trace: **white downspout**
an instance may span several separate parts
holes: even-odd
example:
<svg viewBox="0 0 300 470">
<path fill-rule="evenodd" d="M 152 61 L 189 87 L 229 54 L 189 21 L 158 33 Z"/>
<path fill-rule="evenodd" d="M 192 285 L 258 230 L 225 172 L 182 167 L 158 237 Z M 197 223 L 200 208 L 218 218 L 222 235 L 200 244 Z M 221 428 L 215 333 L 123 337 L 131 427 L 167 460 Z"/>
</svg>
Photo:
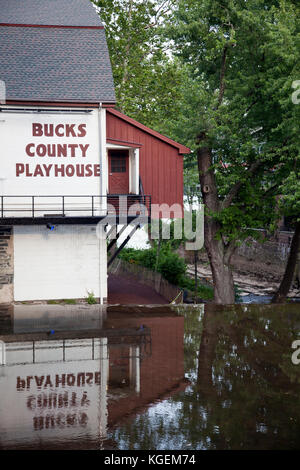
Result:
<svg viewBox="0 0 300 470">
<path fill-rule="evenodd" d="M 138 194 L 139 194 L 139 148 L 136 148 L 135 150 L 134 148 L 135 166 L 135 174 L 134 176 L 135 180 L 135 193 Z"/>
<path fill-rule="evenodd" d="M 99 105 L 99 110 L 98 114 L 99 118 L 99 128 L 98 126 L 99 134 L 99 145 L 100 167 L 100 214 L 106 216 L 107 208 L 107 201 L 106 197 L 107 193 L 107 179 L 106 156 L 106 110 L 102 106 L 102 102 Z M 104 302 L 103 300 L 104 296 L 103 295 L 102 283 L 107 281 L 107 268 L 106 245 L 106 240 L 104 226 L 98 231 L 98 237 L 100 234 L 99 243 L 99 254 L 100 252 L 99 261 L 99 293 L 100 303 L 102 306 Z"/>
</svg>

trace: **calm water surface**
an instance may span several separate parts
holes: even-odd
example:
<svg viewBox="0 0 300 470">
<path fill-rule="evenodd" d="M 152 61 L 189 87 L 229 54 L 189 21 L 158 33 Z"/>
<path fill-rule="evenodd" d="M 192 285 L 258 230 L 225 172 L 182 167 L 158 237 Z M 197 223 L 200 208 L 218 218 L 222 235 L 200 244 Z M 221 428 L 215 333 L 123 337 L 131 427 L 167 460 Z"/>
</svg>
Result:
<svg viewBox="0 0 300 470">
<path fill-rule="evenodd" d="M 300 449 L 300 305 L 296 304 L 282 306 L 249 304 L 224 307 L 205 304 L 194 306 L 111 306 L 106 308 L 97 306 L 65 306 L 19 305 L 12 307 L 0 306 L 0 449 L 107 449 L 134 450 L 263 449 Z"/>
</svg>

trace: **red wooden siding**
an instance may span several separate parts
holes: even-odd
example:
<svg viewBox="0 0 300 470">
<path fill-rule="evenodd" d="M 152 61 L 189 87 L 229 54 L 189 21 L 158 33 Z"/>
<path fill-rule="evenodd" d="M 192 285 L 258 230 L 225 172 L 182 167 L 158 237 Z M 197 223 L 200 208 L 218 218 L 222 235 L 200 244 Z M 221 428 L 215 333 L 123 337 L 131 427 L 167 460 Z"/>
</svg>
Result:
<svg viewBox="0 0 300 470">
<path fill-rule="evenodd" d="M 170 206 L 177 204 L 183 205 L 183 153 L 190 153 L 189 149 L 169 139 L 125 116 L 113 109 L 107 109 L 107 140 L 116 143 L 131 145 L 139 147 L 140 160 L 139 164 L 140 170 L 140 175 L 144 189 L 144 193 L 152 196 L 152 204 L 167 204 Z"/>
</svg>

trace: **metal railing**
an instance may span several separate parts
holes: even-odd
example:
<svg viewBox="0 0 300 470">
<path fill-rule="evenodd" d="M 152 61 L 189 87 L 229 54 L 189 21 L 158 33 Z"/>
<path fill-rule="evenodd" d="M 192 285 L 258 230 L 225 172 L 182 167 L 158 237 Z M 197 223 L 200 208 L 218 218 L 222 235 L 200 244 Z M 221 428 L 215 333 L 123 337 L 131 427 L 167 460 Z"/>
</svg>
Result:
<svg viewBox="0 0 300 470">
<path fill-rule="evenodd" d="M 150 217 L 151 211 L 151 196 L 145 195 L 121 194 L 110 194 L 101 196 L 91 195 L 32 195 L 28 196 L 0 195 L 0 216 L 2 219 L 9 218 L 18 218 L 59 217 L 104 217 L 109 214 L 134 216 L 139 215 L 145 215 Z"/>
</svg>

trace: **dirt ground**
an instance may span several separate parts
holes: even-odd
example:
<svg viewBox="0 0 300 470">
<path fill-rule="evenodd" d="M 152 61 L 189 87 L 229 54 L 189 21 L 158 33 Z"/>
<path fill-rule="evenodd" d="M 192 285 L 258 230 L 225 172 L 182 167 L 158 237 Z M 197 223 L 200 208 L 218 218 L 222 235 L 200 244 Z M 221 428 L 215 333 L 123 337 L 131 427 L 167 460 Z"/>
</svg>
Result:
<svg viewBox="0 0 300 470">
<path fill-rule="evenodd" d="M 108 279 L 108 295 L 107 304 L 133 304 L 137 305 L 152 304 L 165 304 L 169 303 L 165 298 L 158 294 L 155 290 L 150 287 L 137 282 L 134 278 L 117 276 L 113 274 L 109 274 Z"/>
<path fill-rule="evenodd" d="M 240 289 L 240 295 L 244 296 L 251 294 L 261 296 L 268 295 L 272 296 L 277 290 L 283 275 L 276 267 L 269 266 L 258 262 L 252 264 L 244 260 L 239 260 L 239 263 L 233 266 L 233 276 L 235 285 Z M 198 265 L 198 274 L 200 279 L 207 281 L 212 285 L 212 276 L 210 268 L 206 262 L 200 261 Z M 291 288 L 289 295 L 291 297 L 300 297 L 299 289 Z M 194 266 L 189 263 L 187 271 L 190 275 L 194 277 Z"/>
</svg>

